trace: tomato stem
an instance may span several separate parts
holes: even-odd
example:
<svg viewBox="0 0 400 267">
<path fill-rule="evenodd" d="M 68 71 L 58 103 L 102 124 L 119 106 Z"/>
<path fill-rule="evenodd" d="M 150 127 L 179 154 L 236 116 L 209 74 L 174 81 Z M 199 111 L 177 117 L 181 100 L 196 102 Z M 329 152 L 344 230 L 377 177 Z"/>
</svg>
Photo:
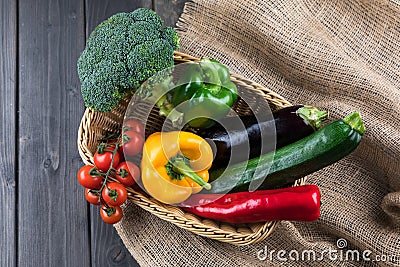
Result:
<svg viewBox="0 0 400 267">
<path fill-rule="evenodd" d="M 94 166 L 91 170 L 90 168 L 89 175 L 93 177 L 100 176 L 104 176 L 104 173 L 99 172 Z"/>
<path fill-rule="evenodd" d="M 97 197 L 99 195 L 99 191 L 96 189 L 90 189 L 89 192 L 96 195 Z"/>
<path fill-rule="evenodd" d="M 119 172 L 117 173 L 123 178 L 124 178 L 128 176 L 129 172 L 126 170 L 122 168 L 121 168 Z"/>
<path fill-rule="evenodd" d="M 119 137 L 119 134 L 113 133 L 111 133 L 105 137 L 103 139 L 97 140 L 103 143 L 108 141 L 109 140 L 114 139 Z"/>
<path fill-rule="evenodd" d="M 122 134 L 122 144 L 125 144 L 130 141 L 130 137 L 128 135 L 124 134 Z"/>
<path fill-rule="evenodd" d="M 117 190 L 114 189 L 110 190 L 109 188 L 108 195 L 114 202 L 116 202 L 118 195 L 118 194 Z"/>
<path fill-rule="evenodd" d="M 106 209 L 103 209 L 107 214 L 108 217 L 112 216 L 116 211 L 116 208 L 115 207 L 111 207 L 107 205 L 106 204 Z"/>
<path fill-rule="evenodd" d="M 124 132 L 132 130 L 132 127 L 125 125 L 124 127 L 123 125 L 122 131 Z"/>
<path fill-rule="evenodd" d="M 99 202 L 101 201 L 102 195 L 101 193 L 106 185 L 108 181 L 109 176 L 112 170 L 116 170 L 113 167 L 114 162 L 115 160 L 115 156 L 117 153 L 120 146 L 119 142 L 118 141 L 121 136 L 122 135 L 119 135 L 116 142 L 115 143 L 115 147 L 113 151 L 109 151 L 112 152 L 112 157 L 111 161 L 110 166 L 107 172 L 105 173 L 104 180 L 100 189 L 99 190 L 100 194 L 99 195 Z M 106 206 L 108 206 L 107 203 Z"/>
</svg>

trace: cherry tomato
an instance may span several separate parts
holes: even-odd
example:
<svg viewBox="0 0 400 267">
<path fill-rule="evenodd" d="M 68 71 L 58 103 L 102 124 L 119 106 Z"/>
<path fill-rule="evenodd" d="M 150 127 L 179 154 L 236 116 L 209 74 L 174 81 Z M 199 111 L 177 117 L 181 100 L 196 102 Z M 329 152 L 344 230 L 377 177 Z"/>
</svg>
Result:
<svg viewBox="0 0 400 267">
<path fill-rule="evenodd" d="M 119 182 L 125 186 L 132 186 L 139 180 L 140 176 L 140 171 L 138 167 L 138 166 L 131 162 L 130 162 L 125 161 L 120 163 L 116 169 L 117 171 L 116 178 Z"/>
<path fill-rule="evenodd" d="M 108 224 L 114 224 L 120 221 L 123 215 L 123 211 L 122 210 L 119 206 L 113 207 L 108 207 L 104 205 L 102 205 L 100 209 L 100 215 L 103 221 Z"/>
<path fill-rule="evenodd" d="M 125 187 L 121 184 L 116 182 L 110 182 L 105 186 L 102 192 L 102 197 L 105 202 L 109 205 L 114 206 L 119 206 L 123 204 L 127 199 L 127 191 Z"/>
<path fill-rule="evenodd" d="M 110 139 L 112 140 L 108 140 L 106 144 L 106 149 L 108 150 L 112 150 L 112 152 L 115 148 L 116 144 L 118 141 L 117 139 Z"/>
<path fill-rule="evenodd" d="M 92 192 L 91 193 L 91 189 L 86 188 L 85 191 L 85 197 L 88 202 L 94 205 L 100 205 L 99 198 L 100 197 Z"/>
<path fill-rule="evenodd" d="M 99 175 L 93 175 L 93 176 L 90 174 L 92 170 L 95 170 L 95 167 L 91 165 L 86 165 L 82 167 L 81 167 L 77 175 L 78 181 L 83 187 L 91 189 L 97 189 L 101 188 L 102 184 L 103 177 Z"/>
<path fill-rule="evenodd" d="M 123 153 L 129 156 L 134 156 L 142 152 L 144 141 L 144 137 L 138 133 L 133 131 L 126 131 L 123 135 L 122 141 Z"/>
<path fill-rule="evenodd" d="M 103 172 L 107 172 L 109 169 L 111 165 L 113 153 L 108 151 L 103 152 L 105 153 L 99 154 L 97 151 L 94 156 L 94 161 L 95 165 L 99 170 Z M 118 165 L 120 161 L 120 157 L 119 153 L 116 153 L 114 157 L 114 161 L 112 165 L 113 168 L 116 168 Z"/>
<path fill-rule="evenodd" d="M 118 139 L 112 139 L 107 142 L 107 148 L 105 149 L 110 150 L 114 151 L 113 150 L 115 149 L 116 143 L 117 142 L 119 142 L 119 144 L 121 144 L 120 143 Z M 118 152 L 120 157 L 120 161 L 123 161 L 124 157 L 123 150 L 122 146 L 120 145 L 119 145 Z"/>
<path fill-rule="evenodd" d="M 121 159 L 124 160 L 125 158 L 124 151 L 123 150 L 123 146 L 121 146 L 118 148 L 118 152 L 119 154 Z"/>
<path fill-rule="evenodd" d="M 143 136 L 145 135 L 145 130 L 144 126 L 141 122 L 136 119 L 129 119 L 124 123 L 124 127 L 127 128 L 127 131 L 131 131 L 136 132 Z"/>
</svg>

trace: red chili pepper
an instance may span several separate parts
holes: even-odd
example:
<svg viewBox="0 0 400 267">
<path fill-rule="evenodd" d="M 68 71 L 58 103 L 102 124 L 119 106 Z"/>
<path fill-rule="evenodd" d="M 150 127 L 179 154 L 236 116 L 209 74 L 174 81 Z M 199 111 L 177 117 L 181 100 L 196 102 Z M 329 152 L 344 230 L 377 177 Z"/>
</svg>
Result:
<svg viewBox="0 0 400 267">
<path fill-rule="evenodd" d="M 182 203 L 183 209 L 193 214 L 206 218 L 229 223 L 249 223 L 280 220 L 301 221 L 314 221 L 318 219 L 320 215 L 320 193 L 319 188 L 315 185 L 306 185 L 294 187 L 269 190 L 263 190 L 251 192 L 240 192 L 223 195 L 207 194 L 200 194 L 192 195 L 190 199 Z"/>
</svg>

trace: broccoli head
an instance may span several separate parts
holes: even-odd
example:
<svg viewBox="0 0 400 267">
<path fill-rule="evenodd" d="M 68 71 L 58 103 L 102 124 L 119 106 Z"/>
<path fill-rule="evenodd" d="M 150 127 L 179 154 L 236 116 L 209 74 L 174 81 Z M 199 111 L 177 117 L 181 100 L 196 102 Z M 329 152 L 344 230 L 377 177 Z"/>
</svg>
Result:
<svg viewBox="0 0 400 267">
<path fill-rule="evenodd" d="M 130 13 L 117 13 L 97 26 L 88 39 L 84 50 L 78 60 L 78 73 L 81 83 L 81 89 L 84 101 L 86 106 L 95 110 L 104 112 L 109 111 L 116 106 L 121 99 L 138 88 L 140 84 L 158 72 L 173 65 L 173 53 L 178 47 L 178 37 L 176 31 L 170 27 L 162 27 L 164 21 L 153 11 L 142 7 Z"/>
</svg>

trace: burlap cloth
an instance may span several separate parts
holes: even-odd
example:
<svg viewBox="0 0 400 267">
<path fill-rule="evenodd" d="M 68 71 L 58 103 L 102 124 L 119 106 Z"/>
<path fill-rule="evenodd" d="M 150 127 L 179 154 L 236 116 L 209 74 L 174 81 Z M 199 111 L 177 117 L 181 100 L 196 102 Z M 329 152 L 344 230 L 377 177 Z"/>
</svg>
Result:
<svg viewBox="0 0 400 267">
<path fill-rule="evenodd" d="M 141 266 L 273 266 L 277 265 L 294 266 L 363 266 L 390 265 L 389 256 L 397 255 L 397 264 L 400 263 L 400 44 L 400 4 L 396 1 L 296 0 L 292 1 L 254 0 L 197 0 L 192 3 L 187 3 L 178 25 L 182 51 L 193 55 L 213 57 L 228 65 L 231 70 L 270 88 L 291 102 L 311 104 L 329 110 L 333 120 L 342 117 L 357 109 L 364 119 L 367 131 L 361 144 L 352 155 L 329 167 L 309 176 L 307 182 L 319 185 L 322 192 L 322 215 L 316 223 L 295 223 L 284 221 L 280 223 L 272 235 L 262 242 L 255 245 L 239 247 L 200 237 L 166 222 L 131 204 L 125 208 L 125 218 L 116 227 L 127 248 Z M 280 261 L 274 253 L 272 259 L 260 260 L 256 254 L 266 247 L 269 254 L 272 250 L 297 250 L 300 254 L 305 250 L 314 250 L 317 254 L 328 249 L 337 250 L 337 260 L 333 262 L 334 256 L 315 261 Z M 368 258 L 382 260 L 386 257 L 386 262 L 370 261 L 350 261 L 351 257 L 341 259 L 339 252 L 345 253 L 350 249 L 357 249 L 360 253 L 366 250 L 372 251 Z M 347 246 L 342 249 L 343 244 L 338 244 L 339 239 L 347 240 Z"/>
</svg>

